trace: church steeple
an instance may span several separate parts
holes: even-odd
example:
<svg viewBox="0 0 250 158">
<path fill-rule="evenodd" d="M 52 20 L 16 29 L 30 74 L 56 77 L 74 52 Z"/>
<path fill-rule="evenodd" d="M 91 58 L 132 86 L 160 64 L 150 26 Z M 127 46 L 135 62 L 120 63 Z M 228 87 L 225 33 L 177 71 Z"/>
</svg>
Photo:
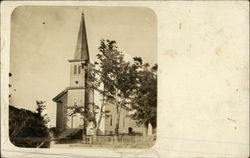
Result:
<svg viewBox="0 0 250 158">
<path fill-rule="evenodd" d="M 85 81 L 86 83 L 85 74 L 85 65 L 90 62 L 89 52 L 88 47 L 86 29 L 84 16 L 83 12 L 82 14 L 81 21 L 77 39 L 76 47 L 74 57 L 74 59 L 70 60 L 69 59 L 71 69 L 70 72 L 70 87 L 79 87 L 77 88 L 85 87 Z"/>
<path fill-rule="evenodd" d="M 86 29 L 84 15 L 82 12 L 82 15 L 81 20 L 80 27 L 78 35 L 76 48 L 75 53 L 74 60 L 86 60 L 84 61 L 89 62 L 90 58 L 89 60 L 89 53 L 87 39 Z"/>
<path fill-rule="evenodd" d="M 79 32 L 78 34 L 74 59 L 69 60 L 70 66 L 70 82 L 68 87 L 54 98 L 53 97 L 53 101 L 57 102 L 57 128 L 65 129 L 69 127 L 74 128 L 80 128 L 84 125 L 85 130 L 90 129 L 85 122 L 82 122 L 82 116 L 77 114 L 76 117 L 69 117 L 70 111 L 75 106 L 81 107 L 88 108 L 90 112 L 94 111 L 90 105 L 94 103 L 94 90 L 88 88 L 87 85 L 88 81 L 87 77 L 88 73 L 86 68 L 90 62 L 88 46 L 87 39 L 84 15 L 82 14 Z M 92 117 L 93 113 L 90 113 L 90 117 Z"/>
</svg>

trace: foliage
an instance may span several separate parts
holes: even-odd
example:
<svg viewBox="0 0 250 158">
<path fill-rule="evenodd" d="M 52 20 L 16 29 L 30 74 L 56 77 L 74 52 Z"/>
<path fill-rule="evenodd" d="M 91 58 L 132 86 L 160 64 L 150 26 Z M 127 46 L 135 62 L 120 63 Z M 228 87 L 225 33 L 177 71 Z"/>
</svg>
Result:
<svg viewBox="0 0 250 158">
<path fill-rule="evenodd" d="M 44 102 L 42 101 L 37 101 L 37 112 L 38 113 L 23 109 L 19 109 L 11 105 L 9 105 L 9 136 L 12 143 L 17 146 L 22 147 L 37 147 L 41 142 L 42 141 L 49 138 L 49 133 L 47 128 L 46 125 L 49 120 L 47 116 L 47 114 L 42 114 L 45 108 Z M 43 147 L 49 145 L 46 142 L 45 144 L 40 147 Z M 9 73 L 9 77 L 13 77 L 12 73 Z M 13 87 L 11 86 L 13 85 L 9 84 L 9 88 Z M 11 95 L 9 95 L 10 99 Z"/>
<path fill-rule="evenodd" d="M 101 72 L 100 77 L 102 82 L 105 86 L 107 90 L 110 94 L 112 96 L 116 96 L 123 98 L 128 98 L 127 92 L 130 90 L 129 83 L 130 85 L 129 66 L 129 62 L 124 61 L 124 54 L 118 50 L 116 45 L 116 41 L 111 40 L 101 40 L 101 45 L 99 48 L 100 53 L 97 56 L 99 60 L 100 70 Z"/>
<path fill-rule="evenodd" d="M 132 118 L 136 120 L 138 124 L 142 124 L 146 126 L 146 128 L 149 123 L 151 123 L 152 127 L 156 129 L 157 123 L 156 117 L 157 103 L 157 65 L 152 66 L 152 67 L 147 63 L 143 64 L 141 58 L 134 58 L 134 62 L 135 61 L 133 65 L 134 69 L 136 69 L 136 80 L 134 88 L 132 97 L 131 98 L 132 104 L 131 104 L 133 111 L 134 109 L 134 115 L 133 113 Z"/>
<path fill-rule="evenodd" d="M 56 127 L 53 127 L 49 128 L 50 133 L 52 133 L 53 137 L 57 138 L 63 131 L 63 129 L 60 129 Z"/>
<path fill-rule="evenodd" d="M 73 113 L 81 113 L 84 117 L 82 118 L 86 119 L 84 123 L 85 124 L 91 121 L 94 123 L 94 128 L 98 131 L 102 117 L 107 113 L 104 111 L 104 107 L 107 96 L 112 96 L 115 100 L 116 109 L 118 115 L 118 119 L 120 119 L 119 115 L 120 115 L 122 105 L 126 104 L 125 103 L 125 99 L 129 97 L 128 93 L 129 87 L 128 88 L 129 82 L 128 78 L 129 68 L 129 63 L 124 61 L 124 56 L 121 52 L 117 50 L 116 42 L 108 40 L 102 40 L 99 49 L 100 53 L 97 55 L 98 61 L 94 64 L 86 63 L 82 66 L 85 68 L 86 76 L 87 76 L 86 89 L 89 91 L 93 90 L 93 89 L 98 91 L 102 97 L 102 103 L 100 108 L 92 102 L 92 107 L 88 105 L 83 109 L 76 107 L 75 108 Z M 97 109 L 100 114 L 97 122 L 96 119 Z M 116 133 L 118 134 L 119 125 L 117 125 Z"/>
<path fill-rule="evenodd" d="M 36 111 L 37 109 L 37 112 L 42 118 L 44 124 L 47 125 L 47 124 L 50 120 L 47 114 L 46 113 L 42 113 L 46 110 L 45 101 L 40 101 L 36 100 L 37 107 Z"/>
<path fill-rule="evenodd" d="M 119 51 L 115 40 L 101 40 L 99 48 L 100 53 L 97 56 L 97 61 L 93 64 L 89 63 L 85 63 L 84 67 L 86 71 L 87 75 L 87 90 L 97 90 L 101 94 L 102 98 L 102 103 L 100 107 L 92 103 L 92 110 L 88 107 L 84 109 L 76 107 L 74 113 L 82 113 L 85 119 L 89 119 L 86 121 L 93 121 L 96 129 L 98 130 L 102 116 L 106 115 L 108 112 L 104 110 L 104 105 L 108 98 L 112 98 L 114 101 L 113 103 L 116 107 L 117 119 L 116 123 L 115 134 L 118 135 L 121 109 L 123 106 L 127 106 L 133 111 L 132 118 L 136 120 L 138 124 L 142 124 L 146 126 L 150 123 L 156 129 L 156 119 L 157 97 L 157 65 L 151 66 L 147 63 L 144 64 L 141 57 L 134 57 L 134 63 L 132 64 L 124 60 L 124 54 L 120 51 Z M 100 117 L 98 121 L 96 121 L 96 110 L 99 110 L 100 114 Z M 89 114 L 95 114 L 93 115 L 87 115 Z"/>
<path fill-rule="evenodd" d="M 33 112 L 28 110 L 15 108 L 15 107 L 10 105 L 9 108 L 9 133 L 10 139 L 14 145 L 22 147 L 35 147 L 35 146 L 40 143 L 38 142 L 31 144 L 25 141 L 18 141 L 18 138 L 46 138 L 46 140 L 49 136 L 49 133 L 47 128 L 41 115 L 38 113 Z"/>
<path fill-rule="evenodd" d="M 9 108 L 9 113 L 10 111 L 9 117 L 10 115 L 9 122 L 9 131 L 10 137 L 48 137 L 47 128 L 43 123 L 42 117 L 38 114 L 28 110 L 15 108 L 15 107 L 10 105 Z"/>
<path fill-rule="evenodd" d="M 124 58 L 124 54 L 120 51 L 119 51 L 117 46 L 116 45 L 116 41 L 112 40 L 101 40 L 101 43 L 99 49 L 100 53 L 97 56 L 98 60 L 99 61 L 95 63 L 99 65 L 100 71 L 99 76 L 100 74 L 100 81 L 104 84 L 105 88 L 106 95 L 110 96 L 115 99 L 114 103 L 116 107 L 117 119 L 115 131 L 115 134 L 118 135 L 120 118 L 121 108 L 126 105 L 130 95 L 129 95 L 131 91 L 131 83 L 133 80 L 133 76 L 131 76 L 130 69 L 130 63 L 125 61 Z"/>
</svg>

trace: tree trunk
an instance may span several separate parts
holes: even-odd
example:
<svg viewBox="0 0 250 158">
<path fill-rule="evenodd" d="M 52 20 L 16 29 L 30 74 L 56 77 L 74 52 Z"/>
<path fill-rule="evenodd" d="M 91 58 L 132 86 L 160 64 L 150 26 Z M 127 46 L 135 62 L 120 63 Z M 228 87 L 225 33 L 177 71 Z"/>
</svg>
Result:
<svg viewBox="0 0 250 158">
<path fill-rule="evenodd" d="M 97 131 L 99 129 L 95 128 L 94 127 L 93 136 L 93 141 L 95 142 L 96 141 Z"/>
<path fill-rule="evenodd" d="M 115 144 L 118 142 L 119 128 L 120 115 L 122 107 L 121 106 L 123 105 L 119 104 L 121 105 L 117 108 L 118 111 L 117 116 L 117 120 L 115 130 L 115 135 L 114 140 Z"/>
<path fill-rule="evenodd" d="M 104 104 L 103 102 L 101 107 L 99 119 L 95 128 L 94 127 L 93 136 L 94 141 L 96 141 L 96 137 L 98 134 L 98 133 L 100 126 L 101 121 L 103 113 L 103 110 Z"/>
<path fill-rule="evenodd" d="M 87 130 L 88 123 L 87 120 L 84 119 L 83 123 L 84 122 L 83 126 L 82 137 L 82 139 L 85 141 L 86 140 Z"/>
<path fill-rule="evenodd" d="M 116 126 L 115 131 L 115 135 L 118 136 L 119 134 L 119 124 L 121 111 L 122 107 L 121 106 L 123 105 L 119 105 L 118 109 L 117 118 Z"/>
<path fill-rule="evenodd" d="M 146 123 L 148 122 L 144 123 L 144 127 L 143 136 L 143 140 L 145 143 L 148 133 L 148 123 Z"/>
<path fill-rule="evenodd" d="M 153 122 L 153 124 L 151 121 L 152 129 L 152 134 L 155 135 L 156 134 L 157 124 Z"/>
<path fill-rule="evenodd" d="M 117 120 L 115 130 L 115 142 L 116 144 L 118 140 L 119 130 L 119 124 L 121 111 L 123 102 L 123 101 L 122 99 L 120 103 L 118 103 L 118 91 L 116 88 L 115 97 L 115 101 L 117 116 Z"/>
<path fill-rule="evenodd" d="M 97 125 L 95 133 L 96 131 L 96 135 L 98 135 L 98 133 L 97 133 L 99 129 L 102 117 L 103 113 L 103 110 L 105 102 L 105 96 L 103 93 L 102 105 L 101 106 L 99 119 Z M 105 92 L 105 87 L 104 90 Z"/>
<path fill-rule="evenodd" d="M 155 135 L 156 133 L 156 127 L 152 127 L 152 134 Z"/>
<path fill-rule="evenodd" d="M 115 134 L 114 141 L 116 144 L 117 140 L 117 139 L 119 131 L 119 123 L 118 119 L 119 113 L 119 109 L 118 105 L 119 107 L 118 103 L 117 105 L 118 101 L 117 89 L 115 89 L 115 103 L 117 116 L 117 120 L 115 128 Z"/>
</svg>

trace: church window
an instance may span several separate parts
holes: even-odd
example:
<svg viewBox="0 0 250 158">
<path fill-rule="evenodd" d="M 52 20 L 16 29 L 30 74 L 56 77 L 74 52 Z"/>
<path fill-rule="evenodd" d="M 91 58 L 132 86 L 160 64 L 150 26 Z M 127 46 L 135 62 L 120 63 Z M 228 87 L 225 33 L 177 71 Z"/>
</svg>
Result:
<svg viewBox="0 0 250 158">
<path fill-rule="evenodd" d="M 81 65 L 79 65 L 78 68 L 78 74 L 82 73 L 81 72 Z"/>
<path fill-rule="evenodd" d="M 132 127 L 128 127 L 128 131 L 130 135 L 133 131 L 133 128 Z"/>
<path fill-rule="evenodd" d="M 77 72 L 77 65 L 74 65 L 74 74 L 78 73 Z"/>
<path fill-rule="evenodd" d="M 74 99 L 74 106 L 77 106 L 77 101 L 78 100 Z"/>
<path fill-rule="evenodd" d="M 112 126 L 112 115 L 110 115 L 110 126 Z"/>
</svg>

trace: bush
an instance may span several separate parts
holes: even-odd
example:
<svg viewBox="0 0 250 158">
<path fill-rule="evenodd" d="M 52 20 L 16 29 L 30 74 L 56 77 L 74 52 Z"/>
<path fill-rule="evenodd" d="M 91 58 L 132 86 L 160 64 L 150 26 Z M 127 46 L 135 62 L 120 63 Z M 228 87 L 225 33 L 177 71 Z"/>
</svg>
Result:
<svg viewBox="0 0 250 158">
<path fill-rule="evenodd" d="M 43 142 L 44 139 L 48 140 L 49 138 L 49 132 L 45 122 L 42 116 L 39 114 L 28 110 L 15 108 L 15 107 L 10 105 L 9 108 L 9 134 L 11 142 L 15 145 L 21 147 L 35 147 Z M 29 140 L 31 139 L 25 139 L 28 138 L 32 138 L 35 140 L 34 141 Z M 41 139 L 36 140 L 36 138 L 43 138 Z"/>
</svg>

